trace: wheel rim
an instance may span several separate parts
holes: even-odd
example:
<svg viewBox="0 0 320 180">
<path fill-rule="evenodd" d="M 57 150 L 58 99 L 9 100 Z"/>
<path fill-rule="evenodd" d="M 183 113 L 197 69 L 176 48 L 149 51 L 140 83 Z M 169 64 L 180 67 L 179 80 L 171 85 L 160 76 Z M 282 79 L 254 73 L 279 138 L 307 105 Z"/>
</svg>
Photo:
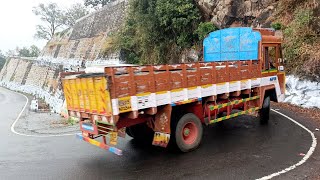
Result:
<svg viewBox="0 0 320 180">
<path fill-rule="evenodd" d="M 184 143 L 189 145 L 193 144 L 196 140 L 198 136 L 198 129 L 195 123 L 191 122 L 186 123 L 183 127 L 182 132 L 182 139 Z"/>
</svg>

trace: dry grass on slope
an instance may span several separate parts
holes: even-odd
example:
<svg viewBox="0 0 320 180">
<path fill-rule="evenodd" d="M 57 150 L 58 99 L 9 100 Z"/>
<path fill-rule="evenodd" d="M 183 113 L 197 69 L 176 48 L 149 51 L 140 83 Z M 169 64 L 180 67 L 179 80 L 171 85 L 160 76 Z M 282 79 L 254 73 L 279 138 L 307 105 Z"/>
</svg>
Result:
<svg viewBox="0 0 320 180">
<path fill-rule="evenodd" d="M 269 18 L 270 21 L 280 23 L 283 32 L 284 38 L 284 56 L 287 60 L 287 64 L 286 66 L 289 73 L 298 75 L 300 77 L 314 81 L 319 81 L 320 75 L 320 51 L 319 53 L 320 45 L 320 7 L 318 1 L 314 0 L 280 0 L 276 11 L 273 16 Z"/>
</svg>

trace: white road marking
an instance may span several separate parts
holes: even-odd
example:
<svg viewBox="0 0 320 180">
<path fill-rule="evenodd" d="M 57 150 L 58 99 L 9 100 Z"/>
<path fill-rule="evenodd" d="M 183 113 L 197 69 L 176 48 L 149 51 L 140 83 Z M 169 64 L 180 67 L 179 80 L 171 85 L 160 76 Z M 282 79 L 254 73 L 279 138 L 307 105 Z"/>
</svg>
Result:
<svg viewBox="0 0 320 180">
<path fill-rule="evenodd" d="M 259 180 L 267 180 L 285 173 L 292 170 L 301 165 L 305 163 L 310 157 L 313 153 L 317 145 L 317 140 L 314 134 L 314 133 L 304 126 L 298 122 L 284 114 L 275 110 L 271 109 L 274 112 L 281 115 L 286 118 L 288 119 L 305 130 L 311 135 L 312 139 L 312 144 L 307 153 L 299 162 L 285 169 L 280 171 L 263 177 L 258 179 Z"/>
<path fill-rule="evenodd" d="M 25 110 L 29 102 L 29 100 L 25 95 L 18 92 L 12 91 L 13 92 L 14 92 L 25 97 L 26 98 L 26 102 L 24 106 L 19 114 L 16 119 L 11 126 L 11 131 L 15 134 L 22 136 L 33 137 L 45 138 L 46 137 L 56 137 L 67 136 L 71 136 L 76 135 L 76 133 L 74 134 L 65 134 L 49 135 L 42 135 L 44 136 L 38 135 L 33 135 L 20 133 L 16 131 L 15 130 L 15 126 L 18 121 L 20 118 L 22 114 Z"/>
</svg>

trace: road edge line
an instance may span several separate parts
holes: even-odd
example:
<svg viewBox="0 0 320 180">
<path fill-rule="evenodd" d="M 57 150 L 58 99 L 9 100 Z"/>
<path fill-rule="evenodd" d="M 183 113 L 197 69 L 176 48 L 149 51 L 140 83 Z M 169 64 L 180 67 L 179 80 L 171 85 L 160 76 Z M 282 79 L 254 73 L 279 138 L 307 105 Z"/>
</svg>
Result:
<svg viewBox="0 0 320 180">
<path fill-rule="evenodd" d="M 267 180 L 280 175 L 288 172 L 305 163 L 311 156 L 315 150 L 315 149 L 317 145 L 317 139 L 312 131 L 307 128 L 306 127 L 295 120 L 284 114 L 275 110 L 271 109 L 274 112 L 288 119 L 305 130 L 310 134 L 312 138 L 312 142 L 311 146 L 308 151 L 306 155 L 304 156 L 302 160 L 301 160 L 297 163 L 285 169 L 274 173 L 263 177 L 256 180 Z"/>
<path fill-rule="evenodd" d="M 24 106 L 21 111 L 18 115 L 15 121 L 12 123 L 11 128 L 10 127 L 12 133 L 22 136 L 31 137 L 36 137 L 43 138 L 50 137 L 54 137 L 71 136 L 76 135 L 76 133 L 74 134 L 64 134 L 48 135 L 42 135 L 44 136 L 39 135 L 35 135 L 19 133 L 20 132 L 15 131 L 15 126 L 18 121 L 20 118 L 22 114 L 25 110 L 29 102 L 29 100 L 27 96 L 19 92 L 14 91 L 10 90 L 8 91 L 10 91 L 23 96 L 27 100 Z"/>
</svg>

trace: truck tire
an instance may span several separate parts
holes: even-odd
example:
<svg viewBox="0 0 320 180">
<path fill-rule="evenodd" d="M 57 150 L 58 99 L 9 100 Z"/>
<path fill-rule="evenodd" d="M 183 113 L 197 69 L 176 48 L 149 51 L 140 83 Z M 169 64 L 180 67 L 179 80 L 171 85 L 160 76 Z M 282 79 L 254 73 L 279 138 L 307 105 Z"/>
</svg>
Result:
<svg viewBox="0 0 320 180">
<path fill-rule="evenodd" d="M 192 113 L 190 113 L 183 115 L 177 122 L 177 120 L 173 122 L 171 139 L 172 139 L 171 146 L 173 146 L 179 150 L 183 152 L 187 152 L 191 151 L 195 149 L 199 146 L 202 139 L 203 130 L 201 121 L 200 120 L 197 116 Z"/>
<path fill-rule="evenodd" d="M 266 96 L 264 99 L 262 107 L 259 112 L 260 124 L 268 124 L 270 111 L 270 96 Z"/>
<path fill-rule="evenodd" d="M 131 126 L 126 128 L 126 132 L 129 136 L 138 141 L 142 141 L 151 142 L 153 138 L 154 133 L 152 129 L 148 127 L 146 123 L 141 123 L 143 124 L 139 124 Z"/>
</svg>

